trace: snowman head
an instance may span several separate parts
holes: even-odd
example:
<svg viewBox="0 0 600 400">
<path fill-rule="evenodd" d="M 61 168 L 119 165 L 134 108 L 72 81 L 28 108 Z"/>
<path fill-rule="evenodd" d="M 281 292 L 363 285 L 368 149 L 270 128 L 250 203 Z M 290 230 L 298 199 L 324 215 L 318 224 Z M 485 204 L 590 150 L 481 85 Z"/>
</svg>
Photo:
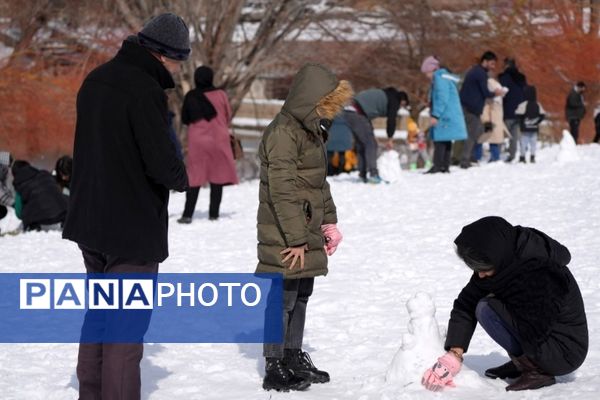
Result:
<svg viewBox="0 0 600 400">
<path fill-rule="evenodd" d="M 423 292 L 419 292 L 410 299 L 407 303 L 407 307 L 409 314 L 411 318 L 420 317 L 432 317 L 435 313 L 435 306 L 431 298 L 428 294 Z"/>
</svg>

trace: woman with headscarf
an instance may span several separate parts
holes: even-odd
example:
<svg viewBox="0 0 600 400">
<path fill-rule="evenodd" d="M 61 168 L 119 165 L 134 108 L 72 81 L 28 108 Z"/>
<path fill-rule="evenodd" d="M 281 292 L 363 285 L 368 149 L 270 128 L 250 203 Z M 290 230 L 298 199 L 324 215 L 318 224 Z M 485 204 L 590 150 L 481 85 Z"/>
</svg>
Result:
<svg viewBox="0 0 600 400">
<path fill-rule="evenodd" d="M 454 386 L 453 378 L 460 371 L 463 358 L 478 322 L 490 337 L 508 352 L 511 361 L 498 367 L 486 370 L 485 375 L 491 378 L 519 378 L 506 387 L 507 391 L 535 389 L 554 384 L 556 375 L 565 375 L 577 369 L 584 362 L 588 349 L 588 332 L 583 300 L 576 281 L 567 266 L 571 258 L 568 249 L 542 232 L 535 229 L 512 225 L 502 218 L 492 216 L 483 218 L 464 227 L 455 241 L 457 254 L 474 272 L 469 282 L 462 290 L 454 303 L 449 322 L 445 344 L 446 353 L 423 376 L 422 383 L 429 390 L 438 391 L 447 386 Z"/>
<path fill-rule="evenodd" d="M 186 194 L 186 201 L 183 215 L 177 222 L 191 224 L 199 192 L 200 186 L 210 183 L 209 220 L 218 220 L 221 200 L 224 185 L 237 184 L 238 180 L 233 152 L 231 148 L 229 126 L 232 116 L 230 105 L 225 91 L 214 87 L 213 82 L 213 70 L 205 65 L 196 69 L 194 76 L 196 88 L 187 93 L 184 99 L 181 115 L 183 124 L 188 126 L 188 155 L 186 164 L 189 182 L 189 188 Z"/>
</svg>

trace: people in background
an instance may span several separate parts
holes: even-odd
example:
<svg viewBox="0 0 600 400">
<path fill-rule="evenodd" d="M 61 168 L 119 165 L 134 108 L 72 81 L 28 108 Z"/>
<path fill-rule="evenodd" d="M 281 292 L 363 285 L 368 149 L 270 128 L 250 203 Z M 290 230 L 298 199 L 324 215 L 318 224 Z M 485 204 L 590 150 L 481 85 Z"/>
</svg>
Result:
<svg viewBox="0 0 600 400">
<path fill-rule="evenodd" d="M 495 79 L 489 77 L 488 82 L 488 89 L 492 92 L 496 92 L 499 88 L 502 94 L 486 100 L 482 115 L 482 120 L 484 127 L 484 133 L 479 137 L 477 145 L 475 146 L 474 157 L 479 162 L 482 157 L 482 143 L 489 143 L 490 155 L 489 162 L 495 162 L 500 160 L 501 147 L 504 142 L 505 136 L 511 136 L 507 128 L 504 123 L 503 112 L 503 103 L 502 98 L 508 92 L 508 88 L 504 87 Z"/>
<path fill-rule="evenodd" d="M 26 231 L 41 230 L 47 231 L 52 230 L 61 230 L 67 213 L 68 201 L 66 196 L 62 194 L 60 189 L 55 179 L 50 172 L 33 167 L 27 161 L 17 160 L 12 164 L 12 174 L 14 178 L 13 184 L 21 205 L 21 209 L 17 215 L 23 222 L 23 228 Z"/>
<path fill-rule="evenodd" d="M 479 63 L 471 68 L 467 73 L 460 91 L 460 98 L 463 109 L 468 135 L 464 144 L 460 167 L 469 169 L 473 155 L 473 148 L 484 131 L 484 127 L 481 118 L 486 99 L 501 95 L 501 88 L 494 92 L 488 90 L 488 72 L 492 71 L 496 68 L 497 56 L 492 51 L 486 51 L 481 57 Z"/>
<path fill-rule="evenodd" d="M 503 113 L 504 123 L 510 134 L 507 162 L 511 162 L 515 159 L 517 151 L 520 136 L 519 123 L 514 113 L 519 104 L 524 101 L 524 89 L 527 84 L 526 76 L 520 71 L 514 58 L 506 58 L 504 61 L 504 71 L 498 77 L 499 83 L 504 87 L 508 88 L 508 92 L 503 98 Z"/>
<path fill-rule="evenodd" d="M 397 115 L 400 108 L 408 105 L 409 101 L 407 94 L 392 87 L 383 89 L 373 88 L 362 91 L 356 94 L 350 108 L 351 113 L 346 113 L 344 116 L 354 135 L 356 149 L 359 159 L 359 177 L 365 182 L 377 184 L 382 182 L 377 169 L 377 154 L 378 146 L 375 138 L 372 120 L 379 117 L 387 118 L 386 130 L 388 138 L 388 146 L 390 146 L 395 132 Z"/>
<path fill-rule="evenodd" d="M 521 136 L 519 163 L 525 163 L 527 151 L 530 151 L 530 162 L 535 164 L 535 157 L 540 123 L 545 119 L 545 112 L 541 105 L 537 100 L 537 92 L 535 86 L 526 86 L 524 93 L 524 97 L 525 101 L 520 104 L 515 112 L 520 124 Z"/>
<path fill-rule="evenodd" d="M 427 147 L 427 136 L 425 132 L 421 130 L 415 121 L 411 117 L 407 117 L 407 143 L 409 147 L 410 154 L 409 169 L 415 171 L 420 157 L 427 170 L 431 167 L 431 163 Z"/>
<path fill-rule="evenodd" d="M 59 158 L 56 162 L 54 172 L 56 181 L 62 193 L 68 196 L 69 192 L 70 185 L 72 172 L 72 165 L 73 161 L 71 157 L 66 155 Z"/>
<path fill-rule="evenodd" d="M 343 172 L 347 172 L 346 167 L 347 162 L 346 157 L 346 153 L 352 149 L 353 145 L 352 131 L 343 115 L 352 111 L 342 111 L 344 112 L 335 117 L 329 130 L 329 136 L 326 144 L 328 159 L 328 175 L 336 175 Z"/>
<path fill-rule="evenodd" d="M 586 108 L 583 94 L 586 90 L 586 84 L 580 81 L 576 83 L 567 95 L 565 107 L 565 116 L 569 126 L 570 132 L 576 143 L 578 143 L 579 137 L 579 130 L 580 124 L 586 113 Z"/>
<path fill-rule="evenodd" d="M 189 183 L 189 188 L 186 193 L 186 202 L 182 217 L 177 222 L 191 224 L 199 193 L 200 187 L 206 184 L 210 184 L 210 196 L 208 216 L 209 220 L 218 220 L 220 213 L 220 207 L 224 186 L 238 183 L 235 161 L 231 145 L 229 126 L 232 118 L 232 114 L 227 95 L 225 91 L 214 86 L 213 82 L 214 72 L 209 66 L 201 66 L 196 69 L 194 74 L 195 88 L 186 94 L 182 108 L 182 123 L 188 126 L 187 132 L 188 140 L 187 168 Z"/>
<path fill-rule="evenodd" d="M 451 74 L 447 68 L 440 66 L 439 60 L 434 56 L 429 56 L 422 63 L 421 70 L 432 82 L 430 93 L 430 120 L 429 137 L 434 143 L 433 166 L 427 173 L 449 172 L 452 148 L 452 141 L 467 139 L 466 127 L 457 87 L 459 79 L 456 75 Z"/>
</svg>

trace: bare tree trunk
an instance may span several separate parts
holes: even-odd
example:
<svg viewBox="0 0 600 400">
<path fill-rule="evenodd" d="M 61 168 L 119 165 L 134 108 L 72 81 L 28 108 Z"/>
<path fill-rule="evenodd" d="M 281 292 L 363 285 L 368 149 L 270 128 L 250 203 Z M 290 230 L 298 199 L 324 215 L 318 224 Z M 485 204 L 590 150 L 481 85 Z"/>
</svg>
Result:
<svg viewBox="0 0 600 400">
<path fill-rule="evenodd" d="M 589 35 L 592 36 L 596 36 L 596 37 L 600 36 L 600 0 L 590 0 L 590 26 Z"/>
<path fill-rule="evenodd" d="M 48 20 L 48 13 L 50 5 L 50 0 L 44 0 L 46 1 L 37 2 L 31 9 L 31 13 L 28 13 L 21 18 L 18 23 L 21 33 L 20 37 L 16 42 L 12 53 L 6 65 L 6 67 L 14 66 L 18 60 L 28 48 L 30 48 L 35 36 L 40 29 L 45 26 Z"/>
</svg>

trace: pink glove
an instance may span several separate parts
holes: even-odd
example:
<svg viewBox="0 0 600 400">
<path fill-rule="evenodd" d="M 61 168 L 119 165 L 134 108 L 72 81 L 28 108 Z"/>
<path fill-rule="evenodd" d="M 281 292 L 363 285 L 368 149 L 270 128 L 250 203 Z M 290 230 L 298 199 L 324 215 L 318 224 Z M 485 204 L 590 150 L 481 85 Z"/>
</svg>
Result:
<svg viewBox="0 0 600 400">
<path fill-rule="evenodd" d="M 321 230 L 324 236 L 326 241 L 326 245 L 324 247 L 327 254 L 329 256 L 333 255 L 337 248 L 343 237 L 341 233 L 337 228 L 336 224 L 325 224 L 321 226 Z"/>
<path fill-rule="evenodd" d="M 429 369 L 425 372 L 422 378 L 422 383 L 428 390 L 435 391 L 441 391 L 445 386 L 456 387 L 452 379 L 457 375 L 461 368 L 461 362 L 456 356 L 448 352 L 444 356 L 440 357 L 436 363 Z"/>
</svg>

